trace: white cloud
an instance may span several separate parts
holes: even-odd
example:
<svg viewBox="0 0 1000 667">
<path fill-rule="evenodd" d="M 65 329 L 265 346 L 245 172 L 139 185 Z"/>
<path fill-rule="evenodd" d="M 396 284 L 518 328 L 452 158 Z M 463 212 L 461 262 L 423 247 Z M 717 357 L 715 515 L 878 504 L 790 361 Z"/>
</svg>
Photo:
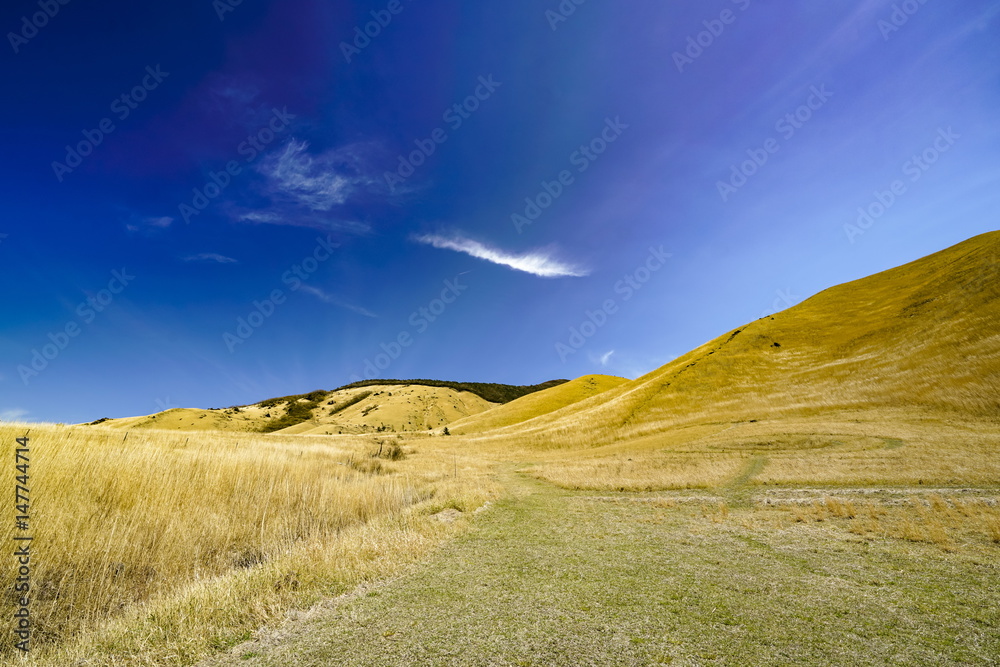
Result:
<svg viewBox="0 0 1000 667">
<path fill-rule="evenodd" d="M 600 364 L 603 366 L 607 366 L 611 358 L 615 352 L 614 350 L 611 350 L 606 353 L 600 357 Z"/>
<path fill-rule="evenodd" d="M 360 235 L 365 235 L 371 231 L 371 226 L 365 223 L 353 220 L 341 218 L 318 212 L 303 212 L 296 206 L 290 206 L 286 204 L 276 204 L 275 206 L 261 210 L 251 210 L 232 208 L 229 211 L 231 218 L 239 222 L 255 224 L 268 224 L 304 227 L 321 230 L 327 232 L 336 231 Z"/>
<path fill-rule="evenodd" d="M 379 149 L 375 144 L 356 143 L 318 153 L 311 153 L 309 143 L 292 138 L 285 145 L 262 158 L 256 171 L 264 178 L 259 191 L 262 196 L 252 206 L 230 205 L 226 211 L 234 221 L 247 223 L 284 225 L 319 229 L 327 232 L 336 230 L 354 234 L 364 234 L 370 231 L 370 225 L 354 219 L 348 208 L 379 189 L 376 171 L 371 164 L 371 155 Z"/>
<path fill-rule="evenodd" d="M 344 204 L 358 186 L 368 183 L 370 179 L 362 173 L 359 167 L 360 158 L 354 148 L 350 146 L 315 155 L 308 153 L 309 144 L 292 138 L 283 150 L 270 155 L 263 162 L 259 170 L 269 179 L 269 187 L 276 194 L 287 198 L 313 211 L 328 211 L 336 205 Z"/>
<path fill-rule="evenodd" d="M 160 217 L 132 218 L 134 222 L 126 223 L 126 230 L 133 233 L 140 232 L 149 232 L 156 229 L 167 229 L 174 223 L 175 219 L 169 216 L 162 216 Z"/>
<path fill-rule="evenodd" d="M 279 224 L 281 221 L 281 216 L 277 215 L 276 213 L 264 211 L 252 211 L 238 215 L 240 221 L 269 224 Z"/>
<path fill-rule="evenodd" d="M 17 408 L 0 411 L 0 421 L 9 422 L 17 421 L 21 418 L 29 414 L 27 410 Z"/>
<path fill-rule="evenodd" d="M 551 252 L 543 250 L 537 250 L 521 254 L 515 254 L 491 247 L 479 242 L 459 236 L 447 237 L 440 235 L 424 235 L 415 238 L 416 241 L 441 249 L 446 249 L 464 253 L 476 258 L 541 277 L 549 278 L 560 277 L 580 277 L 588 275 L 590 271 L 554 258 Z"/>
<path fill-rule="evenodd" d="M 214 262 L 222 264 L 227 264 L 238 263 L 238 260 L 215 253 L 202 253 L 185 257 L 182 261 L 189 262 Z"/>
<path fill-rule="evenodd" d="M 343 308 L 370 318 L 377 318 L 376 314 L 364 308 L 347 303 L 319 288 L 308 285 L 303 285 L 298 289 L 314 296 L 323 302 Z"/>
</svg>

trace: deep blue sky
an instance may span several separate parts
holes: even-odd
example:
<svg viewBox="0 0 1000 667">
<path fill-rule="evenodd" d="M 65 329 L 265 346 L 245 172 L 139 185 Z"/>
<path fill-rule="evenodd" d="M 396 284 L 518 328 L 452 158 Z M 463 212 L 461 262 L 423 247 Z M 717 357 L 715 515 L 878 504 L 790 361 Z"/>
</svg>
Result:
<svg viewBox="0 0 1000 667">
<path fill-rule="evenodd" d="M 36 31 L 38 0 L 11 0 L 0 13 L 3 32 L 0 177 L 3 319 L 0 325 L 0 418 L 72 422 L 153 412 L 168 407 L 218 407 L 345 384 L 381 362 L 380 375 L 526 384 L 596 372 L 636 377 L 725 331 L 834 285 L 904 263 L 997 227 L 1000 195 L 1000 1 L 908 1 L 894 18 L 893 0 L 766 2 L 762 0 L 584 2 L 561 21 L 558 1 L 380 2 L 246 0 L 219 16 L 220 1 L 155 3 L 70 1 Z M 346 53 L 343 44 L 390 5 L 399 11 L 364 48 Z M 277 290 L 281 301 L 244 341 L 237 326 Z M 419 143 L 435 150 L 405 180 L 387 179 Z M 558 194 L 530 225 L 511 220 L 545 189 Z M 878 210 L 895 180 L 894 202 L 858 227 L 859 206 Z M 79 143 L 88 155 L 72 170 L 58 166 Z M 303 282 L 290 271 L 316 252 L 320 258 Z M 749 178 L 733 178 L 733 167 L 756 156 Z M 196 201 L 214 175 L 227 185 Z M 377 357 L 402 337 L 398 358 Z"/>
</svg>

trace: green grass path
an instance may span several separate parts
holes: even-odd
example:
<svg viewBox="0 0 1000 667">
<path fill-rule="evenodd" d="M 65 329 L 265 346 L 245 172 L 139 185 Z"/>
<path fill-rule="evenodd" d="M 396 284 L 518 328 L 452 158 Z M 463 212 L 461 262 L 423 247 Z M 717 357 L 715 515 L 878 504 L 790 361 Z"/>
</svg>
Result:
<svg viewBox="0 0 1000 667">
<path fill-rule="evenodd" d="M 506 665 L 995 664 L 1000 652 L 997 564 L 950 557 L 934 547 L 886 542 L 861 543 L 820 529 L 799 531 L 793 541 L 782 529 L 752 530 L 738 526 L 734 516 L 715 524 L 690 504 L 667 509 L 626 495 L 565 492 L 521 475 L 509 474 L 510 497 L 475 517 L 471 529 L 403 577 L 292 624 L 280 640 L 242 646 L 213 665 Z"/>
</svg>

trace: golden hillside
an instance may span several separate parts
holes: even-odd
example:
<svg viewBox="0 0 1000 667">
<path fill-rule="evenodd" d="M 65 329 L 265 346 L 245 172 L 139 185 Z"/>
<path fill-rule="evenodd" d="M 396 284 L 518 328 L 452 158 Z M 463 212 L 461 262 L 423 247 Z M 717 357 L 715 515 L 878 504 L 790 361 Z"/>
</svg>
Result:
<svg viewBox="0 0 1000 667">
<path fill-rule="evenodd" d="M 589 375 L 515 400 L 511 402 L 457 421 L 449 425 L 450 432 L 457 434 L 478 433 L 521 423 L 576 403 L 629 382 L 626 378 L 603 375 Z"/>
<path fill-rule="evenodd" d="M 576 456 L 621 456 L 625 470 L 650 463 L 628 458 L 627 453 L 645 451 L 664 456 L 697 455 L 714 454 L 733 452 L 743 455 L 809 448 L 842 454 L 840 463 L 822 461 L 835 476 L 839 464 L 862 468 L 873 465 L 868 451 L 898 443 L 922 445 L 921 456 L 935 457 L 935 449 L 958 438 L 988 448 L 997 446 L 991 435 L 1000 416 L 1000 305 L 997 280 L 1000 255 L 1000 232 L 982 235 L 912 263 L 827 290 L 794 307 L 722 335 L 644 377 L 545 416 L 472 439 L 517 444 L 536 449 L 577 449 Z M 953 462 L 954 479 L 967 473 L 962 466 L 976 465 L 965 451 L 963 463 Z M 893 456 L 879 454 L 880 466 L 891 466 Z"/>
<path fill-rule="evenodd" d="M 100 421 L 101 426 L 130 429 L 161 429 L 166 430 L 259 432 L 272 424 L 271 431 L 292 434 L 355 434 L 377 432 L 428 431 L 497 406 L 475 394 L 446 387 L 434 387 L 418 385 L 373 385 L 361 388 L 347 388 L 330 392 L 321 391 L 299 397 L 267 400 L 257 404 L 220 409 L 174 409 L 148 416 Z M 280 421 L 295 404 L 309 412 L 305 421 L 283 428 Z"/>
</svg>

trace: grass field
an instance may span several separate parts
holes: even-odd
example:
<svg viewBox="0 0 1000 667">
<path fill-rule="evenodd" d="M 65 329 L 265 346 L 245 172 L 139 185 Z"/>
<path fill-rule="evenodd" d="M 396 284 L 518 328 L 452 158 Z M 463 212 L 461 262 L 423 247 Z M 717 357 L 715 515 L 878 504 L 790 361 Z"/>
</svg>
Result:
<svg viewBox="0 0 1000 667">
<path fill-rule="evenodd" d="M 614 665 L 993 664 L 1000 652 L 1000 609 L 996 606 L 998 546 L 976 527 L 958 529 L 951 543 L 894 536 L 886 509 L 877 512 L 886 529 L 864 530 L 844 513 L 849 501 L 866 508 L 891 506 L 897 498 L 857 489 L 830 498 L 804 489 L 781 495 L 746 493 L 738 476 L 721 490 L 648 494 L 570 492 L 523 477 L 508 475 L 509 496 L 476 520 L 472 529 L 399 580 L 323 605 L 203 666 L 230 665 Z M 926 510 L 950 522 L 953 501 L 977 515 L 998 500 L 996 489 L 945 501 L 947 510 L 932 496 Z M 801 521 L 794 506 L 808 514 Z M 824 509 L 811 505 L 814 496 Z"/>
<path fill-rule="evenodd" d="M 32 577 L 33 653 L 39 664 L 66 665 L 71 658 L 91 658 L 87 664 L 190 664 L 193 658 L 232 643 L 291 608 L 305 605 L 367 579 L 385 577 L 432 548 L 451 531 L 429 516 L 449 506 L 471 511 L 494 494 L 483 465 L 473 459 L 429 451 L 415 457 L 419 444 L 401 445 L 393 438 L 320 438 L 146 431 L 127 433 L 90 427 L 4 426 L 0 428 L 0 440 L 9 443 L 28 432 L 32 448 L 30 475 L 33 564 Z M 4 615 L 13 614 L 13 569 L 4 568 Z M 0 538 L 12 545 L 14 509 L 3 523 Z M 2 478 L 13 489 L 15 475 L 13 457 Z M 0 653 L 4 659 L 14 658 L 13 642 L 3 642 Z"/>
</svg>

